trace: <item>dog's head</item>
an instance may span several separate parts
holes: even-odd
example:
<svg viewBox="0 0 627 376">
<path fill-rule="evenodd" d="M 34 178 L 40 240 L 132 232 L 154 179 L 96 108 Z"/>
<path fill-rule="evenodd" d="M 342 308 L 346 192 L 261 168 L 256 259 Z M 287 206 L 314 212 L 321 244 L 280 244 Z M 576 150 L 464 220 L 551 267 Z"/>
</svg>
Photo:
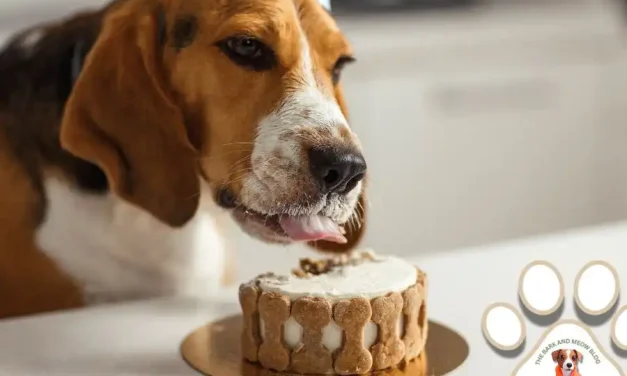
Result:
<svg viewBox="0 0 627 376">
<path fill-rule="evenodd" d="M 104 170 L 113 190 L 123 198 L 149 211 L 156 217 L 173 226 L 183 226 L 195 213 L 199 203 L 200 179 L 206 179 L 217 202 L 230 210 L 245 231 L 264 240 L 277 242 L 306 241 L 320 249 L 336 251 L 351 248 L 361 237 L 365 212 L 363 182 L 366 166 L 358 140 L 348 125 L 340 81 L 342 67 L 353 60 L 351 48 L 331 17 L 316 0 L 122 0 L 115 3 L 106 11 L 99 36 L 88 55 L 65 109 L 61 132 L 61 145 L 74 154 L 96 164 Z"/>
<path fill-rule="evenodd" d="M 583 361 L 583 354 L 576 350 L 569 350 L 563 349 L 561 350 L 557 350 L 552 353 L 552 358 L 554 362 L 558 364 L 559 368 L 563 371 L 573 371 L 577 369 L 579 363 Z"/>
</svg>

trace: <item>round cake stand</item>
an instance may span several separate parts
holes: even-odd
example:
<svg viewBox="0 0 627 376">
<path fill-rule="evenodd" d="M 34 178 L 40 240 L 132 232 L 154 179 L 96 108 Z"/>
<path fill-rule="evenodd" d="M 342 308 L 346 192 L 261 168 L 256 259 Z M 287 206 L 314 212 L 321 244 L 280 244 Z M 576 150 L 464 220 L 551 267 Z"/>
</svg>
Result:
<svg viewBox="0 0 627 376">
<path fill-rule="evenodd" d="M 186 337 L 181 346 L 181 353 L 184 359 L 192 368 L 205 375 L 215 376 L 285 376 L 290 374 L 270 371 L 242 360 L 240 349 L 240 336 L 242 325 L 242 315 L 236 315 L 209 324 L 195 330 Z M 446 375 L 460 366 L 466 359 L 469 353 L 468 344 L 460 335 L 443 325 L 429 320 L 429 335 L 426 350 L 419 358 L 409 363 L 402 369 L 388 370 L 376 373 L 376 375 L 397 376 L 439 376 Z"/>
</svg>

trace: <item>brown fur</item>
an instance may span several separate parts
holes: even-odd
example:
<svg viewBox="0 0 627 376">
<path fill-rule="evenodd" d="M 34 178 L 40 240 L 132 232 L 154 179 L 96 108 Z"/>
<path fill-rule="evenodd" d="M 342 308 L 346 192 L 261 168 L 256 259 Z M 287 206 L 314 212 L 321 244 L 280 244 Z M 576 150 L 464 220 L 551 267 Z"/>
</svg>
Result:
<svg viewBox="0 0 627 376">
<path fill-rule="evenodd" d="M 89 38 L 96 35 L 100 23 L 98 13 L 79 15 L 66 21 L 61 25 L 51 25 L 43 28 L 44 35 L 40 48 L 29 56 L 18 47 L 25 35 L 19 34 L 0 51 L 0 191 L 4 198 L 0 202 L 0 235 L 3 239 L 0 250 L 0 318 L 25 315 L 62 309 L 81 307 L 83 303 L 81 292 L 77 285 L 37 248 L 34 237 L 37 228 L 45 218 L 47 202 L 43 189 L 44 175 L 53 174 L 69 180 L 84 190 L 97 194 L 106 188 L 106 181 L 95 166 L 74 157 L 59 146 L 59 121 L 64 103 L 59 99 L 69 94 L 69 69 L 65 69 L 67 53 L 71 45 L 80 35 Z"/>
<path fill-rule="evenodd" d="M 194 150 L 189 140 L 181 110 L 176 104 L 158 61 L 159 52 L 157 18 L 159 7 L 154 1 L 133 1 L 111 11 L 101 33 L 86 61 L 84 69 L 76 84 L 65 109 L 61 130 L 61 143 L 63 147 L 82 159 L 90 161 L 104 170 L 114 192 L 131 202 L 153 213 L 156 217 L 173 226 L 182 226 L 196 213 L 199 197 L 199 183 Z"/>
<path fill-rule="evenodd" d="M 0 180 L 0 195 L 5 198 L 0 201 L 0 236 L 3 240 L 0 250 L 0 308 L 0 318 L 53 310 L 77 307 L 83 304 L 80 291 L 44 254 L 39 251 L 34 243 L 34 233 L 37 221 L 33 208 L 39 206 L 41 198 L 34 186 L 27 172 L 9 151 L 6 140 L 0 136 L 0 169 L 4 177 Z"/>
<path fill-rule="evenodd" d="M 42 185 L 44 175 L 55 173 L 96 194 L 111 190 L 172 226 L 181 226 L 194 215 L 198 207 L 199 185 L 198 176 L 202 175 L 215 187 L 227 185 L 236 193 L 241 189 L 241 175 L 250 165 L 250 154 L 257 120 L 271 110 L 299 77 L 285 80 L 298 65 L 301 48 L 298 33 L 299 23 L 308 36 L 319 80 L 347 114 L 341 87 L 333 84 L 330 72 L 339 56 L 351 53 L 350 47 L 328 14 L 313 0 L 206 1 L 202 0 L 119 0 L 100 11 L 84 14 L 44 28 L 45 37 L 31 56 L 21 56 L 17 47 L 9 45 L 8 54 L 0 56 L 0 147 L 0 194 L 7 199 L 0 201 L 0 236 L 6 239 L 0 250 L 0 317 L 81 306 L 82 302 L 79 288 L 39 251 L 34 243 L 34 234 L 45 216 L 46 200 Z M 262 74 L 242 71 L 215 48 L 215 43 L 235 32 L 247 32 L 263 40 L 277 52 L 278 67 Z M 80 41 L 85 43 L 88 52 L 79 77 L 72 88 L 65 79 L 47 82 L 52 67 L 66 67 L 70 48 Z M 366 203 L 362 196 L 357 214 L 347 227 L 348 245 L 319 242 L 310 245 L 322 250 L 344 251 L 355 246 L 362 237 Z M 191 39 L 182 39 L 178 21 L 192 17 L 198 25 Z M 166 27 L 163 45 L 159 36 L 160 16 L 164 18 Z"/>
</svg>

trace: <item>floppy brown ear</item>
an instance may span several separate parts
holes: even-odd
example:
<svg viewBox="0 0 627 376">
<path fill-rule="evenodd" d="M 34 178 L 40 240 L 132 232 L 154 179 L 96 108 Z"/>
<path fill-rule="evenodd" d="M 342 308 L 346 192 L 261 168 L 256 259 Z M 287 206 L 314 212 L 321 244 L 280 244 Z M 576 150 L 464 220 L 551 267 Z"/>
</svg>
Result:
<svg viewBox="0 0 627 376">
<path fill-rule="evenodd" d="M 163 72 L 161 46 L 159 40 L 159 10 L 129 2 L 107 16 L 100 35 L 86 59 L 84 66 L 65 108 L 61 129 L 61 143 L 64 148 L 78 157 L 94 163 L 104 170 L 112 190 L 126 200 L 152 213 L 155 217 L 172 226 L 182 226 L 196 213 L 199 197 L 199 181 L 193 148 L 189 140 L 180 109 L 174 102 Z"/>
<path fill-rule="evenodd" d="M 575 353 L 577 357 L 578 361 L 582 363 L 583 361 L 583 354 L 580 352 L 576 350 L 574 350 Z"/>
<path fill-rule="evenodd" d="M 365 231 L 366 223 L 367 204 L 366 199 L 366 194 L 364 189 L 359 197 L 355 212 L 351 219 L 343 226 L 346 232 L 345 236 L 348 242 L 344 244 L 339 244 L 334 242 L 322 241 L 309 242 L 308 245 L 319 251 L 324 252 L 342 253 L 354 250 L 358 245 L 362 239 Z"/>
<path fill-rule="evenodd" d="M 557 362 L 558 358 L 559 355 L 561 350 L 556 350 L 552 352 L 552 356 L 553 362 Z"/>
</svg>

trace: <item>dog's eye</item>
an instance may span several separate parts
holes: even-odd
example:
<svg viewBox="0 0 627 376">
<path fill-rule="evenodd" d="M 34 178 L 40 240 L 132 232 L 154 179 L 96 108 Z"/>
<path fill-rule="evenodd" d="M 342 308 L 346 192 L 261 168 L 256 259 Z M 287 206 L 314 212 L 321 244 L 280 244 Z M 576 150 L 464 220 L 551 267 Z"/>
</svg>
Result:
<svg viewBox="0 0 627 376">
<path fill-rule="evenodd" d="M 259 57 L 262 53 L 261 47 L 261 43 L 256 40 L 252 38 L 242 37 L 237 38 L 232 38 L 227 40 L 226 43 L 227 47 L 234 53 L 242 57 L 250 59 L 255 59 Z"/>
<path fill-rule="evenodd" d="M 351 56 L 341 56 L 336 62 L 331 72 L 332 79 L 334 84 L 336 84 L 340 81 L 341 75 L 343 69 L 346 65 L 355 61 L 355 58 Z"/>
<path fill-rule="evenodd" d="M 245 36 L 234 36 L 226 39 L 218 43 L 218 46 L 232 61 L 241 66 L 256 71 L 260 71 L 272 69 L 276 63 L 276 58 L 274 53 L 271 48 L 266 45 L 262 42 L 253 37 Z"/>
</svg>

